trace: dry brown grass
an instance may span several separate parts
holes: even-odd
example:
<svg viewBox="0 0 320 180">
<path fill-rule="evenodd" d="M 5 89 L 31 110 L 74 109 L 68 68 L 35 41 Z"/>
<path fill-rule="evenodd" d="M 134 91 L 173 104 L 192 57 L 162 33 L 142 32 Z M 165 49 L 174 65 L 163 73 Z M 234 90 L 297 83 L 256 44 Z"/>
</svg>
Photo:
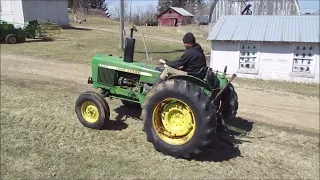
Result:
<svg viewBox="0 0 320 180">
<path fill-rule="evenodd" d="M 208 31 L 208 26 L 200 26 L 193 24 L 191 25 L 187 25 L 179 27 L 173 27 L 151 26 L 135 26 L 138 30 L 138 35 L 139 33 L 140 35 L 142 27 L 145 35 L 155 36 L 167 38 L 170 38 L 176 41 L 181 42 L 182 42 L 182 38 L 185 33 L 188 32 L 192 32 L 195 36 L 198 42 L 203 45 L 210 45 L 210 41 L 207 41 Z M 112 20 L 91 16 L 87 16 L 88 21 L 81 24 L 76 23 L 72 23 L 77 26 L 80 25 L 84 27 L 92 28 L 97 29 L 104 29 L 113 30 L 118 32 L 120 30 L 119 21 Z M 130 28 L 134 25 L 127 23 L 129 22 L 125 22 L 125 29 L 128 33 L 129 35 Z M 71 18 L 74 15 L 70 15 Z"/>
<path fill-rule="evenodd" d="M 177 160 L 159 153 L 154 150 L 151 144 L 147 142 L 144 134 L 141 130 L 141 121 L 131 117 L 127 119 L 121 118 L 116 122 L 118 114 L 129 114 L 136 116 L 134 112 L 122 107 L 118 100 L 108 100 L 112 111 L 111 118 L 113 123 L 109 130 L 93 130 L 83 127 L 78 121 L 74 112 L 74 103 L 79 94 L 84 91 L 90 90 L 90 86 L 83 84 L 77 84 L 70 81 L 62 80 L 29 74 L 19 74 L 9 75 L 1 75 L 1 179 L 47 179 L 51 178 L 66 179 L 159 179 L 214 179 L 218 178 L 229 179 L 287 179 L 291 178 L 298 179 L 319 179 L 319 137 L 301 135 L 267 127 L 254 125 L 250 135 L 246 137 L 235 137 L 239 145 L 239 150 L 232 150 L 226 147 L 220 146 L 200 161 Z"/>
<path fill-rule="evenodd" d="M 118 48 L 119 44 L 119 23 L 120 22 L 93 16 L 88 16 L 88 21 L 80 25 L 76 23 L 73 23 L 74 26 L 82 26 L 78 30 L 74 29 L 65 29 L 59 38 L 55 41 L 46 42 L 39 40 L 41 41 L 28 40 L 27 43 L 13 45 L 1 44 L 1 52 L 38 57 L 50 59 L 57 59 L 79 63 L 90 63 L 91 58 L 98 53 L 112 54 L 116 56 L 123 56 L 123 52 Z M 139 32 L 135 33 L 136 42 L 135 55 L 135 60 L 151 63 L 158 63 L 158 59 L 162 58 L 169 59 L 175 59 L 179 57 L 184 49 L 183 45 L 180 42 L 185 32 L 189 31 L 194 32 L 201 44 L 209 44 L 203 36 L 202 38 L 200 34 L 204 31 L 198 25 L 191 25 L 190 26 L 176 27 L 143 27 L 146 36 L 146 40 L 150 61 L 147 60 L 141 34 L 141 27 L 137 27 Z M 266 90 L 279 90 L 304 95 L 319 97 L 319 85 L 308 85 L 296 83 L 292 83 L 272 81 L 255 80 L 236 78 L 234 82 L 242 86 L 255 87 Z M 125 28 L 127 31 L 133 26 L 125 22 Z M 207 54 L 211 48 L 203 47 Z"/>
<path fill-rule="evenodd" d="M 25 43 L 12 45 L 4 44 L 1 45 L 1 51 L 8 53 L 32 56 L 44 58 L 60 59 L 66 61 L 81 63 L 89 63 L 93 56 L 98 53 L 112 54 L 115 56 L 123 56 L 123 52 L 118 48 L 119 44 L 119 38 L 118 34 L 108 33 L 98 30 L 81 30 L 67 29 L 61 34 L 60 38 L 53 41 L 29 40 Z M 177 46 L 151 39 L 152 40 L 147 40 L 149 55 L 150 59 L 156 62 L 160 58 L 166 58 L 173 59 L 178 57 L 181 53 L 179 50 L 183 50 L 183 46 Z M 143 43 L 141 39 L 137 38 L 135 51 L 135 59 L 145 61 L 146 59 Z"/>
<path fill-rule="evenodd" d="M 218 142 L 215 150 L 202 157 L 201 161 L 175 159 L 157 152 L 153 148 L 147 141 L 144 133 L 141 129 L 141 122 L 139 118 L 139 113 L 131 111 L 123 107 L 118 100 L 108 100 L 111 110 L 111 116 L 112 122 L 108 130 L 92 130 L 84 127 L 78 122 L 74 110 L 74 103 L 79 94 L 92 88 L 85 83 L 86 78 L 65 75 L 63 71 L 56 76 L 51 72 L 45 73 L 46 69 L 34 74 L 28 67 L 15 71 L 9 66 L 2 66 L 1 81 L 1 179 L 47 179 L 51 178 L 64 179 L 185 179 L 290 179 L 319 179 L 319 138 L 313 133 L 307 135 L 303 132 L 292 132 L 274 127 L 254 124 L 249 136 L 245 137 L 236 137 L 232 140 L 239 145 L 239 149 L 232 149 L 223 146 Z M 51 42 L 34 42 L 12 45 L 1 44 L 1 51 L 13 54 L 26 55 L 31 58 L 40 57 L 48 60 L 55 59 L 77 63 L 89 63 L 93 55 L 97 53 L 111 53 L 115 55 L 122 55 L 121 51 L 117 48 L 119 39 L 117 34 L 97 29 L 89 30 L 65 30 L 61 39 Z M 151 52 L 165 52 L 163 53 L 151 53 L 152 58 L 156 60 L 161 57 L 172 58 L 179 56 L 180 52 L 168 52 L 182 49 L 179 45 L 153 39 L 147 39 L 147 44 Z M 270 87 L 275 85 L 264 82 L 236 79 L 240 86 L 245 85 L 255 87 Z M 142 40 L 138 38 L 135 59 L 145 59 Z M 250 121 L 241 119 L 241 113 L 239 121 L 250 127 Z M 109 20 L 107 25 L 101 28 L 118 26 Z M 34 65 L 37 60 L 29 61 L 25 58 L 25 63 Z M 70 67 L 70 71 L 78 71 L 82 68 L 75 70 L 76 65 Z M 97 19 L 96 23 L 106 23 L 105 20 Z M 81 83 L 75 83 L 76 77 Z M 123 115 L 129 115 L 127 120 Z"/>
</svg>

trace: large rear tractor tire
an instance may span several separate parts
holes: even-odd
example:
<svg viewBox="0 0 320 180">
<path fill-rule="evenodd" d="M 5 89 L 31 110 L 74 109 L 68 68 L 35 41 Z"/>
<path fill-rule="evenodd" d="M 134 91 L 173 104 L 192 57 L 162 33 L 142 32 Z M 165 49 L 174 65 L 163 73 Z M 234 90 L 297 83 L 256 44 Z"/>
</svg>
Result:
<svg viewBox="0 0 320 180">
<path fill-rule="evenodd" d="M 153 144 L 154 148 L 164 154 L 179 158 L 189 158 L 204 151 L 211 145 L 216 129 L 217 123 L 214 105 L 206 94 L 196 85 L 184 80 L 171 79 L 163 82 L 154 87 L 149 93 L 146 98 L 146 100 L 142 107 L 142 115 L 143 127 L 147 137 L 147 140 Z"/>
<path fill-rule="evenodd" d="M 236 116 L 238 109 L 238 97 L 236 92 L 235 89 L 231 83 L 230 83 L 223 94 L 222 98 L 223 104 L 223 106 L 222 115 L 224 119 L 226 124 L 231 123 L 233 122 Z"/>
<path fill-rule="evenodd" d="M 94 129 L 102 129 L 106 124 L 109 120 L 110 116 L 110 110 L 109 106 L 104 98 L 99 94 L 95 92 L 89 91 L 88 91 L 81 94 L 80 95 L 76 101 L 75 106 L 75 110 L 78 118 L 82 125 L 89 128 Z"/>
</svg>

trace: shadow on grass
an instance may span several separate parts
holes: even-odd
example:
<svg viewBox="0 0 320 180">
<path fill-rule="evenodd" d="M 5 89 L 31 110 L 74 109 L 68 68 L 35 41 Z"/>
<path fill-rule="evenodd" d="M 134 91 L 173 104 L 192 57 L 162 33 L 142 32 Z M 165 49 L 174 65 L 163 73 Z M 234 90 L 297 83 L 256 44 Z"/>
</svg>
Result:
<svg viewBox="0 0 320 180">
<path fill-rule="evenodd" d="M 221 130 L 223 131 L 218 131 L 215 137 L 212 137 L 214 140 L 213 146 L 209 148 L 209 150 L 200 155 L 190 158 L 190 160 L 202 161 L 217 162 L 227 161 L 237 157 L 241 157 L 241 153 L 237 146 L 245 142 L 251 142 L 238 139 L 236 137 L 244 134 L 229 130 L 225 131 Z M 114 123 L 116 124 L 109 126 L 116 126 L 111 128 L 114 129 L 120 126 L 123 130 L 128 126 L 124 122 L 128 117 L 140 120 L 141 112 L 141 108 L 137 108 L 134 110 L 123 105 L 121 105 L 114 110 L 117 114 Z M 248 121 L 248 120 L 237 117 L 233 123 L 227 124 L 232 126 L 243 130 L 247 132 L 251 131 L 253 126 L 253 122 Z"/>
<path fill-rule="evenodd" d="M 104 130 L 111 130 L 120 131 L 125 129 L 129 126 L 123 121 L 127 121 L 125 120 L 130 117 L 130 118 L 139 119 L 141 114 L 141 109 L 137 109 L 133 110 L 123 105 L 120 106 L 113 110 L 115 111 L 113 112 L 117 113 L 117 116 L 115 118 L 115 120 L 111 120 L 101 129 Z"/>
<path fill-rule="evenodd" d="M 129 108 L 123 105 L 122 105 L 120 106 L 119 106 L 115 109 L 114 110 L 115 113 L 117 113 L 117 115 L 115 119 L 117 120 L 115 121 L 124 121 L 128 118 L 140 119 L 141 114 L 141 110 L 143 109 L 139 108 Z"/>
<path fill-rule="evenodd" d="M 163 54 L 175 53 L 179 52 L 183 52 L 186 50 L 179 49 L 181 50 L 167 51 L 162 52 L 160 51 L 151 51 L 149 52 L 148 50 L 148 54 L 152 54 L 156 53 Z M 144 55 L 145 51 L 135 51 L 135 53 L 143 53 Z"/>
<path fill-rule="evenodd" d="M 90 31 L 94 29 L 92 29 L 79 27 L 75 27 L 71 26 L 69 27 L 65 27 L 62 29 L 71 30 L 77 30 Z"/>
<path fill-rule="evenodd" d="M 125 129 L 129 126 L 127 124 L 121 121 L 109 120 L 111 121 L 108 121 L 102 129 L 103 130 L 107 130 L 120 131 Z"/>
<path fill-rule="evenodd" d="M 36 39 L 29 39 L 26 41 L 24 42 L 27 43 L 33 43 L 38 42 L 36 43 L 41 42 L 51 42 L 56 41 L 54 39 L 46 38 L 38 38 Z"/>
<path fill-rule="evenodd" d="M 48 38 L 38 38 L 34 39 L 30 38 L 28 38 L 23 42 L 16 42 L 16 44 L 32 43 L 37 42 L 51 42 L 55 40 Z M 1 41 L 1 44 L 8 44 L 4 41 Z"/>
<path fill-rule="evenodd" d="M 213 144 L 214 144 L 208 151 L 196 157 L 194 157 L 194 160 L 199 161 L 219 162 L 226 161 L 238 157 L 242 157 L 238 145 L 243 143 L 246 142 L 251 142 L 249 141 L 240 140 L 235 137 L 243 134 L 229 130 L 228 130 L 226 131 L 217 132 L 216 137 L 212 137 L 215 139 Z M 248 120 L 237 117 L 234 122 L 234 123 L 227 125 L 233 125 L 231 126 L 247 131 L 245 132 L 249 132 L 251 131 L 253 126 L 253 122 L 249 122 Z"/>
<path fill-rule="evenodd" d="M 106 123 L 106 125 L 101 129 L 104 130 L 109 130 L 120 131 L 125 129 L 129 126 L 124 122 L 129 117 L 136 119 L 139 119 L 141 114 L 141 109 L 137 109 L 133 111 L 133 110 L 123 105 L 118 107 L 113 111 L 118 114 L 117 115 L 115 118 L 115 120 L 111 120 Z"/>
</svg>

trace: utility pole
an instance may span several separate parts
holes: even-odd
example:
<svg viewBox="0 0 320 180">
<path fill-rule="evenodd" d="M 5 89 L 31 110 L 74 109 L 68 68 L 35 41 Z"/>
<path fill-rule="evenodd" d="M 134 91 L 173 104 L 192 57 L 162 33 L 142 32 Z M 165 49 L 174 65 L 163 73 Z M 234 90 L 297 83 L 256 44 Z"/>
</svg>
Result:
<svg viewBox="0 0 320 180">
<path fill-rule="evenodd" d="M 124 33 L 123 35 L 124 29 L 124 0 L 120 0 L 120 48 L 123 49 L 124 49 Z"/>
<path fill-rule="evenodd" d="M 132 0 L 130 2 L 130 9 L 129 22 L 131 25 L 132 13 L 131 15 L 131 10 Z"/>
</svg>

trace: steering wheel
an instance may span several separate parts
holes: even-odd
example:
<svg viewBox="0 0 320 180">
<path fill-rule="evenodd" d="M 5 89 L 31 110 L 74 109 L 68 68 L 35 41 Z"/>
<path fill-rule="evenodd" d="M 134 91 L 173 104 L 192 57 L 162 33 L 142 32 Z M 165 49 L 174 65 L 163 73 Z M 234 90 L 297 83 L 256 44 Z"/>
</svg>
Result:
<svg viewBox="0 0 320 180">
<path fill-rule="evenodd" d="M 161 66 L 157 66 L 155 69 L 158 71 L 163 72 L 164 68 L 165 70 L 165 65 L 163 63 Z"/>
</svg>

